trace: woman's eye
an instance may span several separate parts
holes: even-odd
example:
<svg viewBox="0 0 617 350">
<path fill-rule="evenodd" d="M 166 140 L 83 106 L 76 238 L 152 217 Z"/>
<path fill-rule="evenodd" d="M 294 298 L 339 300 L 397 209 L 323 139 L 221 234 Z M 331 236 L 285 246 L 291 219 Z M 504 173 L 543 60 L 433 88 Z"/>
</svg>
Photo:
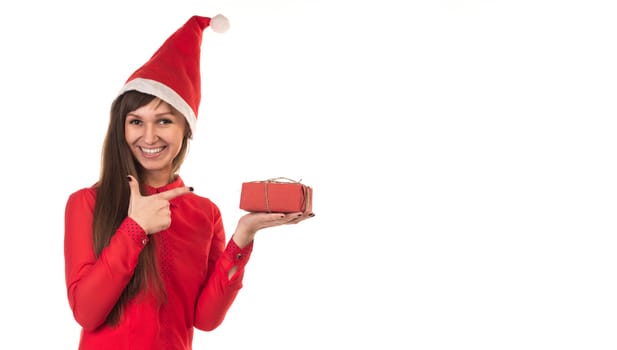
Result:
<svg viewBox="0 0 617 350">
<path fill-rule="evenodd" d="M 136 119 L 132 119 L 134 120 L 130 120 L 129 123 L 129 124 L 134 125 L 140 125 L 141 123 L 141 121 Z"/>
<path fill-rule="evenodd" d="M 170 124 L 172 123 L 172 121 L 168 119 L 162 119 L 158 122 L 163 125 Z"/>
</svg>

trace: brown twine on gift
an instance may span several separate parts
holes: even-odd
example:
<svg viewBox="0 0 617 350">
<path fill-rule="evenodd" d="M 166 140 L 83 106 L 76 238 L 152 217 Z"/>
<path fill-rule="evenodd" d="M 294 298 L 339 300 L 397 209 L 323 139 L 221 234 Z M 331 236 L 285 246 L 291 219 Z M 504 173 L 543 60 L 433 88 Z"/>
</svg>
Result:
<svg viewBox="0 0 617 350">
<path fill-rule="evenodd" d="M 305 211 L 312 205 L 311 202 L 311 196 L 309 196 L 309 188 L 306 186 L 304 186 L 304 199 L 303 212 L 307 212 Z"/>
<path fill-rule="evenodd" d="M 277 177 L 275 178 L 271 178 L 267 180 L 263 181 L 264 183 L 265 181 L 264 187 L 265 193 L 266 211 L 269 213 L 273 212 L 270 209 L 269 205 L 268 190 L 268 184 L 271 183 L 300 183 L 302 180 L 295 181 L 295 180 L 284 177 Z M 286 181 L 279 181 L 281 180 L 288 180 Z"/>
</svg>

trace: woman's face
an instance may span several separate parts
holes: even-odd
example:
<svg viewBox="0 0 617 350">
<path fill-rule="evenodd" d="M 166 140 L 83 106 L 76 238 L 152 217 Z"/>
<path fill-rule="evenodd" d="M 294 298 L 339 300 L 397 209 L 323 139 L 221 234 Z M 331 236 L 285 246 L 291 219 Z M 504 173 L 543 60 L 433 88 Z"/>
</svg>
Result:
<svg viewBox="0 0 617 350">
<path fill-rule="evenodd" d="M 183 116 L 174 114 L 172 108 L 165 102 L 155 98 L 148 104 L 128 113 L 125 122 L 125 135 L 126 141 L 136 159 L 144 169 L 144 178 L 149 185 L 157 187 L 167 184 L 170 178 L 172 169 L 172 162 L 179 152 L 181 148 L 186 129 L 186 122 Z"/>
</svg>

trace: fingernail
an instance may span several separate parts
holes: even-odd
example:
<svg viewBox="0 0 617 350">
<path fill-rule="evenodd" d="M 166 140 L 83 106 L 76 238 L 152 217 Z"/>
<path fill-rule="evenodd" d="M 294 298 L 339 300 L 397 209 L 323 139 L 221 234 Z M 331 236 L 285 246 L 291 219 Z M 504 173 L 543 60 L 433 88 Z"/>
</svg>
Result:
<svg viewBox="0 0 617 350">
<path fill-rule="evenodd" d="M 127 178 L 130 183 L 132 180 L 132 178 L 131 177 L 127 175 Z"/>
<path fill-rule="evenodd" d="M 191 187 L 189 187 L 189 189 L 192 193 L 194 190 L 194 189 L 191 185 Z"/>
</svg>

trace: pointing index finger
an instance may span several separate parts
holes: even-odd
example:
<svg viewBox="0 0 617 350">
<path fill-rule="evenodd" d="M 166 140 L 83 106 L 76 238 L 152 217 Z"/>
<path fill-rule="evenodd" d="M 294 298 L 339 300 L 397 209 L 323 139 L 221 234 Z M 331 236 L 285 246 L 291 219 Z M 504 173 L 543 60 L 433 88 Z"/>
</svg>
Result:
<svg viewBox="0 0 617 350">
<path fill-rule="evenodd" d="M 170 200 L 182 195 L 192 192 L 192 187 L 188 187 L 184 186 L 186 187 L 181 187 L 172 189 L 164 192 L 159 193 L 158 196 L 166 200 Z"/>
</svg>

